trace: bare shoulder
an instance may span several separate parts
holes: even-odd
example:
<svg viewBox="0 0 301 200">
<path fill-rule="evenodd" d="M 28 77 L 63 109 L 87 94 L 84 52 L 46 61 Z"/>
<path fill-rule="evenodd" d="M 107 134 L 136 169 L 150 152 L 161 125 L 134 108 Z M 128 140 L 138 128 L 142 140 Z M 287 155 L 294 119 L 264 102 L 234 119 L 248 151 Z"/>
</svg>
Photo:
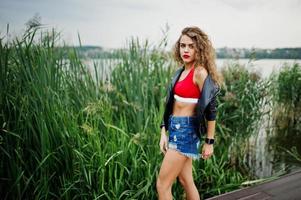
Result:
<svg viewBox="0 0 301 200">
<path fill-rule="evenodd" d="M 195 71 L 194 75 L 195 81 L 198 85 L 201 89 L 205 80 L 208 75 L 208 71 L 203 67 L 202 66 L 198 66 L 197 68 L 196 66 L 194 73 Z"/>
</svg>

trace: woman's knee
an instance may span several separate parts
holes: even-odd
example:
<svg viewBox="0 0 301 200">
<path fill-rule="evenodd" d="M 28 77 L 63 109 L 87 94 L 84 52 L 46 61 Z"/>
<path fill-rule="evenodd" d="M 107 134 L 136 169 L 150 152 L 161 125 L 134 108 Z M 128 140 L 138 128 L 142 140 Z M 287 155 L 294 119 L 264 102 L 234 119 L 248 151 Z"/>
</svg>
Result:
<svg viewBox="0 0 301 200">
<path fill-rule="evenodd" d="M 162 191 L 166 191 L 170 186 L 168 182 L 163 179 L 159 177 L 157 178 L 156 187 L 158 192 Z"/>
<path fill-rule="evenodd" d="M 181 185 L 185 188 L 185 187 L 189 187 L 194 184 L 194 181 L 192 179 L 181 176 L 178 177 L 178 178 Z"/>
<path fill-rule="evenodd" d="M 178 179 L 180 183 L 184 188 L 187 184 L 185 180 L 185 178 L 184 178 L 180 176 L 179 175 Z"/>
</svg>

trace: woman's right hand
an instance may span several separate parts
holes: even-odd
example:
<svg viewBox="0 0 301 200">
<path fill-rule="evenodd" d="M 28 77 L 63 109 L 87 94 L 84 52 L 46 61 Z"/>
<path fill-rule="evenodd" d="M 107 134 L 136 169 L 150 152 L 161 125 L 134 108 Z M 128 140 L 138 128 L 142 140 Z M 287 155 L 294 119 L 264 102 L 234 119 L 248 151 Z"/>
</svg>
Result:
<svg viewBox="0 0 301 200">
<path fill-rule="evenodd" d="M 167 151 L 168 147 L 168 138 L 166 134 L 165 128 L 163 127 L 161 131 L 160 146 L 160 150 L 164 155 Z"/>
</svg>

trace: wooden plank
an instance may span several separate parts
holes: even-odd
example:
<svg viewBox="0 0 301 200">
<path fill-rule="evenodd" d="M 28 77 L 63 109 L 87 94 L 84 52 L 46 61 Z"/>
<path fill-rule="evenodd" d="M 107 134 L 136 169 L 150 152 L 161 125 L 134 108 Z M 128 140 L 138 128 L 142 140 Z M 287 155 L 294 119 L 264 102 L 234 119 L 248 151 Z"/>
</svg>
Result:
<svg viewBox="0 0 301 200">
<path fill-rule="evenodd" d="M 280 200 L 284 199 L 295 200 L 301 200 L 301 169 L 291 173 L 283 176 L 275 180 L 267 182 L 251 187 L 244 188 L 227 193 L 214 197 L 207 199 L 210 200 L 249 200 L 254 199 L 266 200 L 273 199 Z"/>
</svg>

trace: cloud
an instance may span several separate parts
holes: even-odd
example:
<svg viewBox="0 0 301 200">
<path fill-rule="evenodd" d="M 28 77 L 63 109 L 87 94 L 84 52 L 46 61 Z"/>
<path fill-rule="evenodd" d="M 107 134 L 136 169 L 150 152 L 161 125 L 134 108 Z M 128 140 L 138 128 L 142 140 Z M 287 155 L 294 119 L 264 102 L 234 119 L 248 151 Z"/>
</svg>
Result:
<svg viewBox="0 0 301 200">
<path fill-rule="evenodd" d="M 159 41 L 162 36 L 161 30 L 167 22 L 170 27 L 169 37 L 170 41 L 175 41 L 184 27 L 194 25 L 201 27 L 212 39 L 216 47 L 226 46 L 239 47 L 261 46 L 264 47 L 301 46 L 301 29 L 299 24 L 301 17 L 301 0 L 275 0 L 271 1 L 265 0 L 214 0 L 210 1 L 202 0 L 166 0 L 162 1 L 158 0 L 149 1 L 145 0 L 92 0 L 88 1 L 74 0 L 56 0 L 48 1 L 28 0 L 24 1 L 18 0 L 1 0 L 0 9 L 0 24 L 1 32 L 6 29 L 6 23 L 10 23 L 11 27 L 24 28 L 24 24 L 38 12 L 41 16 L 43 24 L 47 24 L 51 27 L 57 27 L 70 40 L 77 41 L 77 32 L 79 32 L 82 38 L 83 44 L 88 44 L 101 45 L 105 47 L 122 47 L 130 36 L 136 36 L 142 39 L 148 39 L 154 42 Z"/>
</svg>

